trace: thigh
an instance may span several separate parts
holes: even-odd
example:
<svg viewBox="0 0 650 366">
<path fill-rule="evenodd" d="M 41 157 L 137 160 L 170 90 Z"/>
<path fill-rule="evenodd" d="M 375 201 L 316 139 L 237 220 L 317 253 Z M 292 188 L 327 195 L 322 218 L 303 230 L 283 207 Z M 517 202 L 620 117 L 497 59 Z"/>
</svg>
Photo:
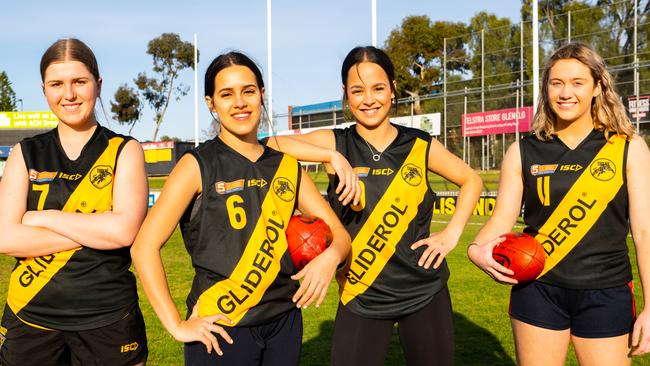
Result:
<svg viewBox="0 0 650 366">
<path fill-rule="evenodd" d="M 513 330 L 517 360 L 517 364 L 521 366 L 559 366 L 564 365 L 568 349 L 570 338 L 570 330 L 552 330 L 539 327 L 511 318 L 511 323 Z"/>
<path fill-rule="evenodd" d="M 621 336 L 631 332 L 635 321 L 636 314 L 631 281 L 629 284 L 617 287 L 597 290 L 574 290 L 571 297 L 572 303 L 571 311 L 572 315 L 571 331 L 572 335 L 582 338 L 609 338 Z"/>
<path fill-rule="evenodd" d="M 288 312 L 280 319 L 268 325 L 261 326 L 260 332 L 265 342 L 265 348 L 262 354 L 262 365 L 267 366 L 285 366 L 298 365 L 300 356 L 303 328 L 301 311 L 297 308 Z"/>
<path fill-rule="evenodd" d="M 629 341 L 629 334 L 604 338 L 583 338 L 573 335 L 571 338 L 576 354 L 577 360 L 581 366 L 601 366 L 618 365 L 623 366 L 631 364 Z"/>
<path fill-rule="evenodd" d="M 0 335 L 0 365 L 9 366 L 55 366 L 70 365 L 70 355 L 61 332 L 36 328 L 28 325 L 19 320 L 10 309 L 6 306 L 2 320 L 1 327 L 2 335 Z"/>
<path fill-rule="evenodd" d="M 448 288 L 444 288 L 434 295 L 430 303 L 424 308 L 415 313 L 401 319 L 398 323 L 398 329 L 401 342 L 409 366 L 430 365 L 453 365 L 454 347 L 453 313 Z"/>
<path fill-rule="evenodd" d="M 148 354 L 148 350 L 145 326 L 142 314 L 138 306 L 127 312 L 123 318 L 112 324 L 100 328 L 75 332 L 64 332 L 66 341 L 71 351 L 72 365 L 94 365 L 129 366 L 138 364 L 146 361 Z"/>
<path fill-rule="evenodd" d="M 353 365 L 365 365 L 370 366 L 379 365 L 383 365 L 386 353 L 389 345 L 394 323 L 394 320 L 382 320 L 365 318 L 353 313 L 340 303 L 335 322 L 332 342 L 331 357 L 331 365 L 336 366 Z"/>
</svg>

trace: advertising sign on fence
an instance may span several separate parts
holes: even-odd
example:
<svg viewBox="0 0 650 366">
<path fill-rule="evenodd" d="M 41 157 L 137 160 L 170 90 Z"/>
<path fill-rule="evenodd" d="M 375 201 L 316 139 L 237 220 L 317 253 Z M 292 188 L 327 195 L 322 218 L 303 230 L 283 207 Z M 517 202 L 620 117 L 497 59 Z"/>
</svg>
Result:
<svg viewBox="0 0 650 366">
<path fill-rule="evenodd" d="M 517 129 L 516 126 L 517 118 L 519 123 L 519 132 L 529 132 L 533 114 L 532 106 L 518 108 L 518 118 L 517 115 L 517 108 L 505 109 L 483 112 L 464 114 L 462 117 L 462 134 L 466 137 L 480 136 L 507 133 L 515 133 Z"/>
<path fill-rule="evenodd" d="M 433 214 L 447 214 L 451 215 L 455 213 L 458 197 L 458 192 L 437 192 L 433 210 Z M 480 197 L 474 210 L 472 215 L 483 216 L 491 216 L 496 203 L 496 192 L 483 192 Z"/>
<path fill-rule="evenodd" d="M 423 130 L 434 136 L 439 136 L 441 133 L 441 113 L 430 113 L 427 114 L 408 116 L 395 117 L 391 118 L 391 122 L 400 125 L 404 126 L 411 127 Z"/>
<path fill-rule="evenodd" d="M 650 95 L 639 95 L 639 100 L 637 101 L 635 95 L 629 96 L 624 100 L 627 108 L 628 116 L 633 123 L 635 122 L 637 117 L 638 112 L 640 121 L 646 121 L 650 120 L 649 114 L 650 106 Z"/>
<path fill-rule="evenodd" d="M 58 123 L 57 117 L 51 112 L 0 112 L 0 129 L 48 129 L 56 127 Z"/>
</svg>

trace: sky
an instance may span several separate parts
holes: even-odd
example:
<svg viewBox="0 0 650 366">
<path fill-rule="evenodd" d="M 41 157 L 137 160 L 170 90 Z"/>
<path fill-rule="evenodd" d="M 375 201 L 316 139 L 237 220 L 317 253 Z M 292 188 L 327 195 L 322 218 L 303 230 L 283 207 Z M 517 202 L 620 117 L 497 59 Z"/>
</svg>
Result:
<svg viewBox="0 0 650 366">
<path fill-rule="evenodd" d="M 128 133 L 128 128 L 111 120 L 110 103 L 117 88 L 122 84 L 134 85 L 132 80 L 142 71 L 152 76 L 152 58 L 146 52 L 148 42 L 164 33 L 177 33 L 185 41 L 192 42 L 196 32 L 201 55 L 198 67 L 199 122 L 200 138 L 208 129 L 211 119 L 203 100 L 203 76 L 208 65 L 219 54 L 232 50 L 242 51 L 256 61 L 267 79 L 266 0 L 212 1 L 187 0 L 183 1 L 158 0 L 154 2 L 133 0 L 91 1 L 63 1 L 23 0 L 4 2 L 0 29 L 0 70 L 7 73 L 17 97 L 22 100 L 23 111 L 49 111 L 40 86 L 39 62 L 44 51 L 57 39 L 73 37 L 84 41 L 95 53 L 103 80 L 102 97 L 105 113 L 98 112 L 98 121 L 119 133 Z M 341 97 L 340 66 L 348 51 L 357 45 L 371 45 L 371 0 L 272 0 L 272 47 L 273 113 L 285 116 L 276 118 L 277 130 L 287 129 L 287 107 L 305 105 L 335 100 Z M 377 46 L 382 47 L 390 32 L 400 26 L 403 18 L 410 15 L 426 15 L 432 20 L 468 22 L 477 12 L 484 11 L 519 22 L 521 2 L 517 0 L 401 0 L 377 0 Z M 189 68 L 181 73 L 178 81 L 190 87 L 190 93 L 178 101 L 171 101 L 159 134 L 190 140 L 194 138 L 194 72 Z M 152 140 L 155 125 L 151 109 L 145 105 L 143 116 L 132 132 L 141 141 Z"/>
</svg>

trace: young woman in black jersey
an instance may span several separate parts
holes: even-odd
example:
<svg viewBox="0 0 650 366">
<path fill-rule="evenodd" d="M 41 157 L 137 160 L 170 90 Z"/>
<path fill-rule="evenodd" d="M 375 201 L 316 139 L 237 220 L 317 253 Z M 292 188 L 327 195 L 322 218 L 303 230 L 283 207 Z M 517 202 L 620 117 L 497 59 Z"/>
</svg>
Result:
<svg viewBox="0 0 650 366">
<path fill-rule="evenodd" d="M 631 363 L 631 357 L 650 351 L 650 315 L 644 310 L 637 317 L 632 292 L 632 273 L 627 252 L 626 237 L 631 226 L 644 300 L 649 299 L 647 285 L 650 279 L 650 192 L 647 188 L 650 177 L 650 153 L 644 140 L 636 134 L 614 89 L 613 80 L 600 56 L 586 45 L 571 43 L 555 51 L 548 61 L 543 73 L 539 107 L 532 125 L 533 134 L 512 145 L 505 156 L 501 171 L 500 186 L 494 213 L 468 248 L 468 258 L 497 282 L 513 285 L 510 302 L 510 312 L 518 363 L 522 365 L 563 365 L 571 342 L 581 365 L 625 365 Z M 538 239 L 547 255 L 545 268 L 536 281 L 520 284 L 507 276 L 513 273 L 494 261 L 490 255 L 501 234 L 511 231 L 524 203 L 525 231 Z"/>
<path fill-rule="evenodd" d="M 146 219 L 132 249 L 132 255 L 145 291 L 162 323 L 175 339 L 185 342 L 185 363 L 193 365 L 223 364 L 242 365 L 297 365 L 299 358 L 302 334 L 301 308 L 321 304 L 337 267 L 349 252 L 350 238 L 339 220 L 294 158 L 261 145 L 257 139 L 257 131 L 264 109 L 263 105 L 264 83 L 258 67 L 246 56 L 235 51 L 218 56 L 208 67 L 205 77 L 205 99 L 210 111 L 216 114 L 221 124 L 220 135 L 184 155 L 171 173 L 160 197 Z M 334 240 L 328 248 L 296 274 L 286 243 L 285 230 L 294 209 L 323 218 L 332 229 Z M 180 221 L 185 244 L 197 273 L 187 300 L 188 312 L 186 318 L 181 317 L 171 298 L 159 251 Z"/>
<path fill-rule="evenodd" d="M 381 50 L 374 47 L 357 47 L 350 51 L 342 65 L 343 102 L 355 118 L 356 124 L 346 129 L 320 130 L 298 136 L 271 138 L 268 143 L 302 159 L 313 160 L 308 144 L 340 152 L 348 159 L 360 181 L 360 189 L 351 204 L 346 205 L 336 198 L 332 188 L 341 180 L 333 175 L 328 192 L 330 202 L 353 238 L 352 249 L 345 266 L 337 276 L 341 290 L 341 300 L 336 317 L 331 356 L 332 365 L 383 365 L 393 329 L 396 322 L 408 365 L 452 365 L 454 344 L 451 303 L 446 284 L 449 274 L 445 257 L 456 245 L 466 222 L 476 205 L 482 186 L 481 180 L 471 168 L 444 148 L 438 141 L 423 131 L 391 124 L 389 118 L 393 100 L 396 95 L 396 85 L 393 66 L 388 56 Z M 437 173 L 460 187 L 457 208 L 446 228 L 440 232 L 429 233 L 434 195 L 427 182 L 427 171 Z"/>
<path fill-rule="evenodd" d="M 139 309 L 135 278 L 129 270 L 131 261 L 129 250 L 146 212 L 147 202 L 147 184 L 142 150 L 138 142 L 129 137 L 118 135 L 98 124 L 94 112 L 96 101 L 100 96 L 102 81 L 93 52 L 82 42 L 73 38 L 56 41 L 44 54 L 40 64 L 43 91 L 49 106 L 59 120 L 58 126 L 50 132 L 26 139 L 14 147 L 8 160 L 0 186 L 0 252 L 17 258 L 17 262 L 10 279 L 7 302 L 2 320 L 0 344 L 0 365 L 129 365 L 144 364 L 147 357 L 147 345 L 143 319 Z"/>
</svg>

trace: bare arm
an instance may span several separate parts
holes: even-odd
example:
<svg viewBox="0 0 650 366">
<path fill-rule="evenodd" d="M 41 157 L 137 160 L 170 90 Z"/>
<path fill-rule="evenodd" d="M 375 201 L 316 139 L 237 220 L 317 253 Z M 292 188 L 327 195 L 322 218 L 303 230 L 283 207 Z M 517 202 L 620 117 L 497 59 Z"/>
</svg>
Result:
<svg viewBox="0 0 650 366">
<path fill-rule="evenodd" d="M 471 261 L 495 280 L 503 283 L 516 284 L 516 280 L 506 276 L 514 273 L 497 262 L 492 258 L 492 250 L 495 245 L 502 241 L 499 236 L 511 231 L 521 210 L 521 202 L 523 194 L 523 180 L 519 145 L 516 141 L 509 148 L 502 163 L 498 194 L 494 211 L 492 215 L 474 239 L 473 244 L 468 247 L 468 255 Z"/>
<path fill-rule="evenodd" d="M 283 136 L 274 136 L 269 138 L 267 142 L 268 146 L 274 149 L 291 155 L 302 161 L 321 162 L 325 165 L 327 172 L 331 174 L 335 173 L 339 178 L 339 183 L 335 191 L 344 206 L 351 202 L 358 204 L 360 198 L 361 190 L 358 178 L 346 158 L 335 149 L 335 140 L 333 132 L 328 129 L 321 129 L 303 135 Z"/>
<path fill-rule="evenodd" d="M 433 233 L 428 237 L 413 244 L 410 248 L 415 249 L 424 245 L 428 246 L 419 260 L 418 264 L 428 270 L 432 263 L 434 268 L 438 267 L 449 252 L 454 249 L 468 220 L 475 208 L 482 189 L 482 181 L 478 174 L 460 159 L 448 151 L 437 140 L 432 139 L 429 152 L 428 163 L 428 169 L 460 187 L 456 210 L 444 230 L 437 233 Z"/>
<path fill-rule="evenodd" d="M 299 193 L 299 211 L 322 218 L 329 225 L 333 235 L 333 241 L 327 249 L 308 264 L 298 273 L 291 278 L 304 280 L 293 298 L 298 307 L 306 307 L 316 300 L 316 308 L 321 304 L 325 297 L 329 285 L 338 265 L 345 259 L 351 249 L 351 238 L 338 218 L 327 203 L 322 197 L 307 174 L 303 170 Z"/>
<path fill-rule="evenodd" d="M 2 179 L 0 183 L 0 223 L 0 253 L 16 257 L 34 257 L 76 248 L 81 246 L 72 240 L 47 229 L 29 226 L 22 224 L 23 215 L 27 212 L 27 200 L 29 185 L 28 174 L 19 143 L 13 149 L 7 161 Z"/>
<path fill-rule="evenodd" d="M 131 245 L 146 214 L 147 205 L 148 187 L 142 148 L 137 141 L 132 140 L 125 145 L 120 155 L 114 176 L 112 206 L 112 210 L 100 213 L 86 213 L 66 212 L 58 210 L 30 211 L 23 217 L 23 224 L 45 228 L 91 248 L 103 250 L 115 249 Z"/>
<path fill-rule="evenodd" d="M 221 355 L 217 340 L 209 331 L 220 333 L 228 342 L 233 342 L 223 328 L 212 323 L 220 319 L 228 321 L 223 315 L 217 315 L 199 319 L 195 311 L 188 321 L 183 321 L 173 301 L 169 288 L 161 256 L 160 251 L 173 232 L 183 213 L 194 198 L 201 190 L 201 178 L 198 163 L 192 155 L 185 155 L 174 168 L 168 179 L 160 196 L 144 221 L 131 248 L 131 253 L 134 264 L 146 295 L 164 327 L 177 340 L 182 342 L 199 341 L 205 344 L 208 352 L 213 348 Z"/>
<path fill-rule="evenodd" d="M 626 170 L 631 230 L 634 242 L 641 285 L 643 292 L 644 305 L 650 298 L 650 252 L 650 193 L 647 186 L 650 181 L 650 152 L 644 140 L 635 134 L 629 145 L 627 164 Z M 641 355 L 650 351 L 650 312 L 646 311 L 647 307 L 637 317 L 634 325 L 632 337 L 633 355 Z"/>
</svg>

